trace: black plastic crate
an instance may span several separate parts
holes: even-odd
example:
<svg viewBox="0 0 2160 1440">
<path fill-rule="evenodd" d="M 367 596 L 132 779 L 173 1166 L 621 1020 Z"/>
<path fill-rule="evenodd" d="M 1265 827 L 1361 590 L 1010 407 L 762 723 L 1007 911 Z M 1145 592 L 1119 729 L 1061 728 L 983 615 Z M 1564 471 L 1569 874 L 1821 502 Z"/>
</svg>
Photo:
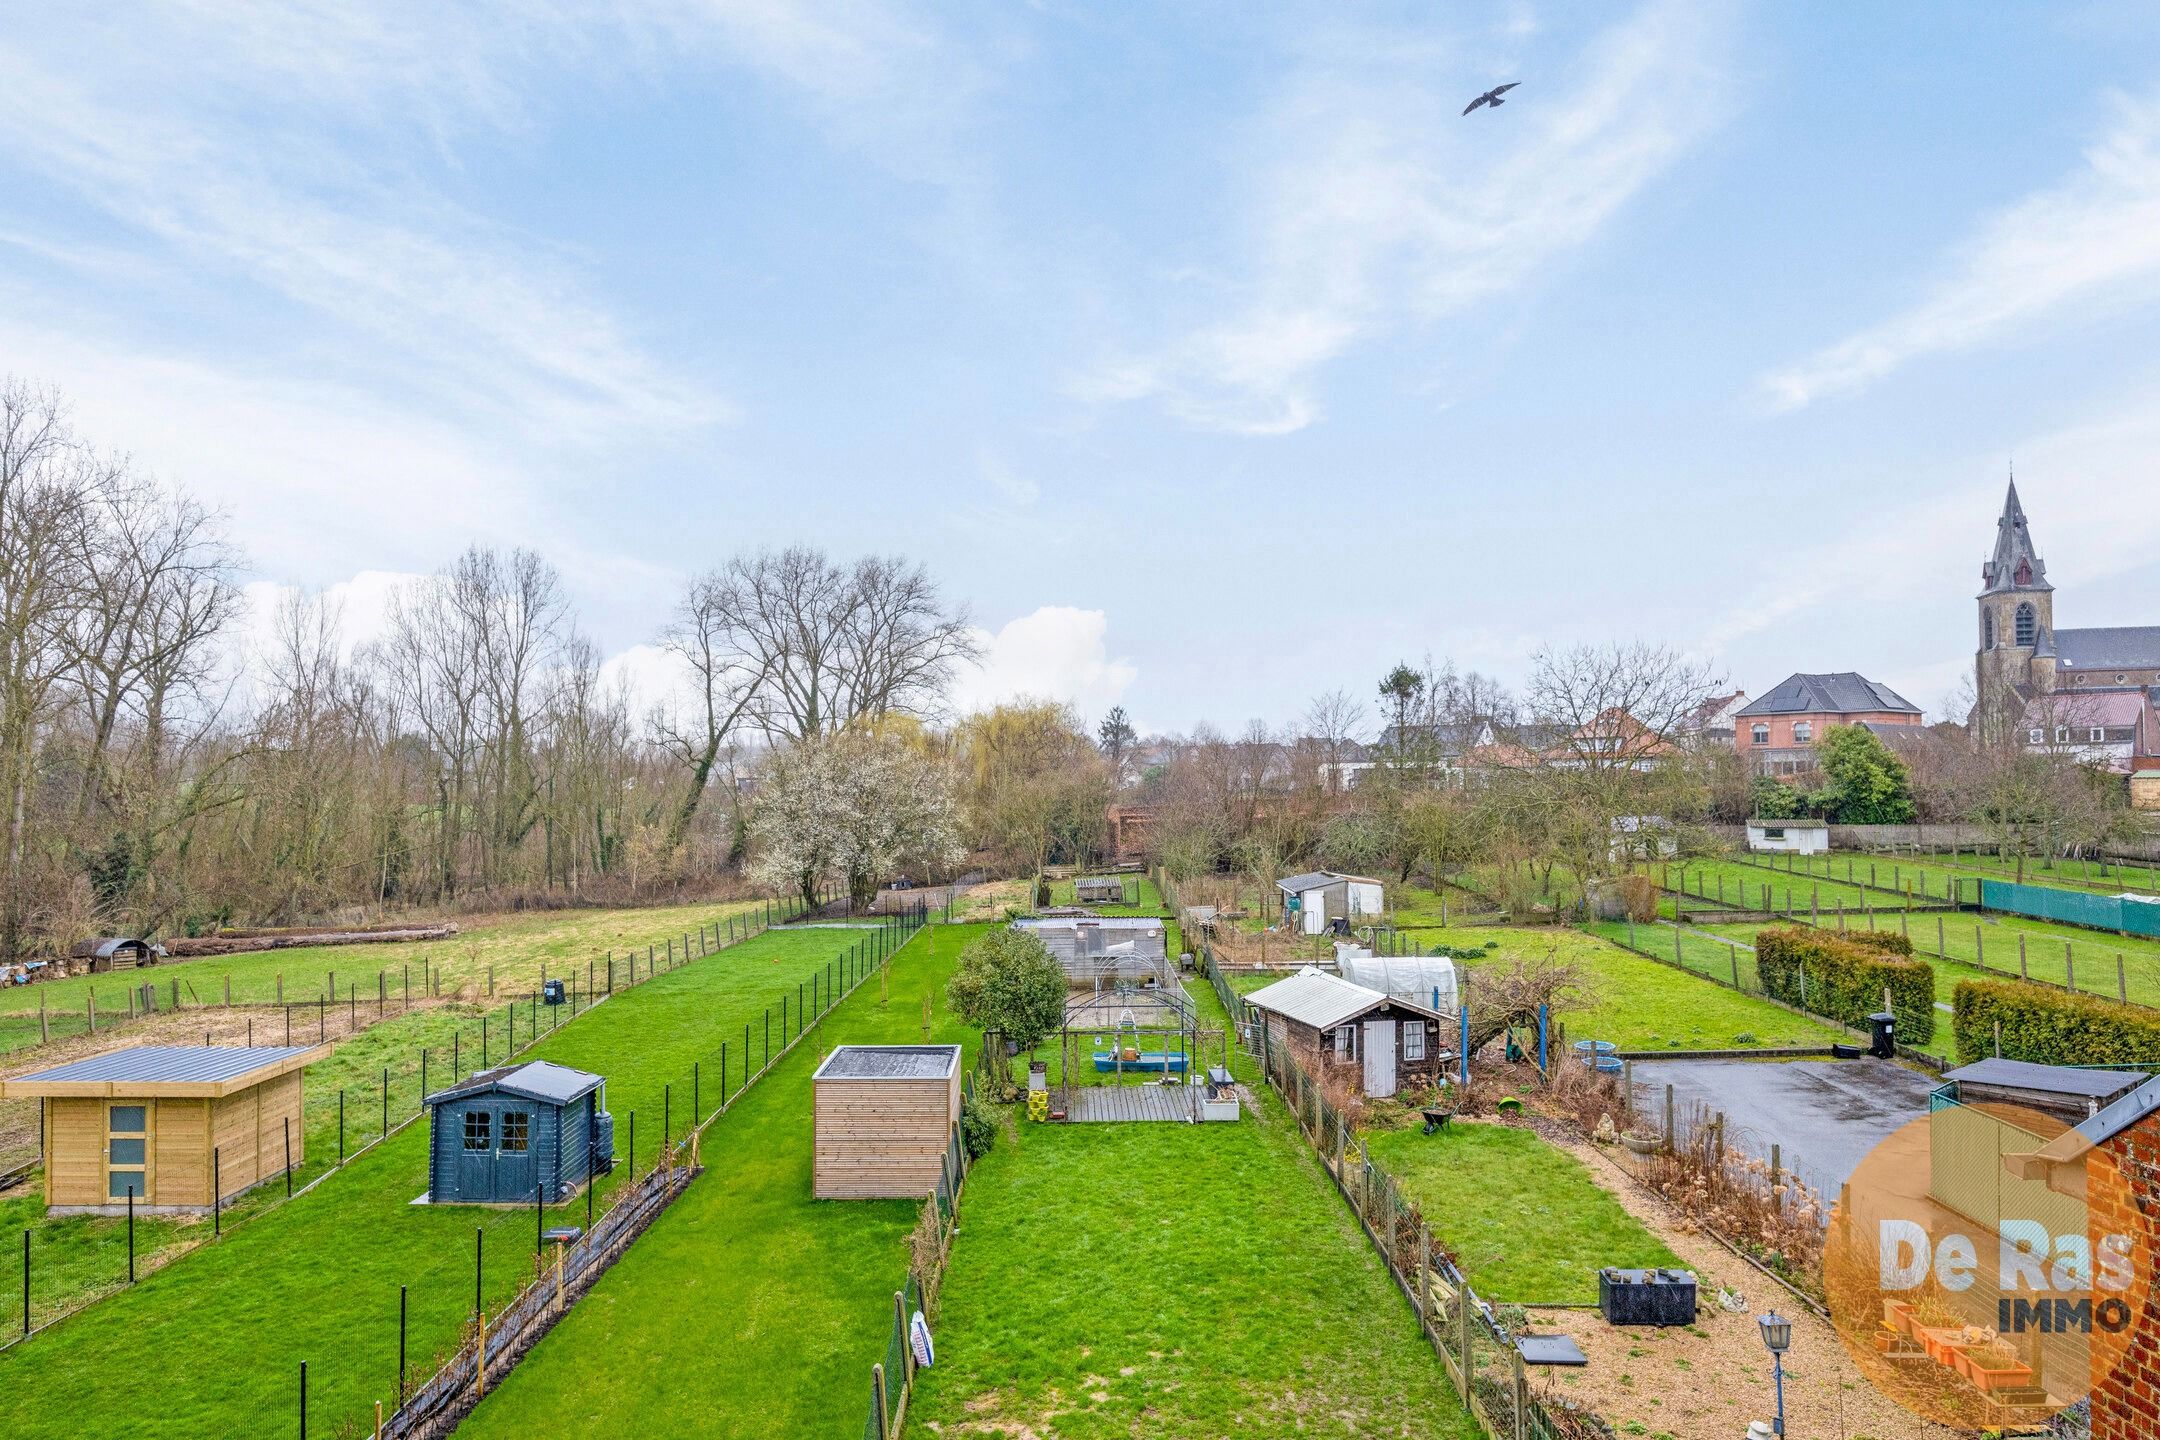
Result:
<svg viewBox="0 0 2160 1440">
<path fill-rule="evenodd" d="M 1669 1326 L 1694 1324 L 1697 1314 L 1697 1283 L 1694 1273 L 1679 1269 L 1633 1270 L 1607 1267 L 1599 1275 L 1599 1312 L 1613 1325 Z"/>
</svg>

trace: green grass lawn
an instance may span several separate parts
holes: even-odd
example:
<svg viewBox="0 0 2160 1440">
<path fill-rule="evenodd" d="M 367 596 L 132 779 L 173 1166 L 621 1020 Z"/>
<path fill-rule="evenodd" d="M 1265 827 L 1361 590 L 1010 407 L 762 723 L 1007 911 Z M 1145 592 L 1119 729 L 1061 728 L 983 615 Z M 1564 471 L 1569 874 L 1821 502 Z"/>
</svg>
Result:
<svg viewBox="0 0 2160 1440">
<path fill-rule="evenodd" d="M 1656 883 L 1701 899 L 1707 905 L 1759 911 L 1791 912 L 1803 918 L 1813 913 L 1832 918 L 1840 905 L 1854 917 L 1869 911 L 1896 911 L 1908 904 L 1906 896 L 1802 870 L 1788 873 L 1781 863 L 1775 868 L 1740 859 L 1696 860 L 1652 867 L 1649 873 Z M 1913 903 L 1930 903 L 1915 895 Z"/>
<path fill-rule="evenodd" d="M 1150 916 L 1168 914 L 1167 908 L 1152 878 L 1143 874 L 1124 874 L 1113 877 L 1122 880 L 1129 903 L 1086 902 L 1088 908 L 1107 916 Z M 1076 879 L 1064 879 L 1051 882 L 1052 906 L 1072 906 L 1082 903 L 1076 900 Z"/>
<path fill-rule="evenodd" d="M 532 1271 L 532 1212 L 410 1205 L 424 1187 L 427 1127 L 415 1124 L 288 1206 L 234 1232 L 0 1356 L 0 1432 L 13 1437 L 79 1437 L 87 1415 L 109 1433 L 148 1437 L 277 1432 L 297 1422 L 297 1365 L 309 1361 L 310 1415 L 325 1434 L 395 1398 L 398 1290 L 410 1286 L 410 1355 L 421 1374 L 429 1357 L 454 1345 L 472 1304 L 474 1226 L 487 1227 L 485 1285 L 490 1306 L 505 1300 Z M 620 1156 L 628 1150 L 630 1114 L 638 1114 L 638 1165 L 650 1168 L 665 1087 L 673 1086 L 677 1133 L 687 1118 L 691 1065 L 701 1061 L 710 1084 L 718 1045 L 731 1037 L 738 1052 L 742 1027 L 813 975 L 856 938 L 845 931 L 804 930 L 760 936 L 619 994 L 543 1040 L 530 1054 L 605 1074 Z M 560 1210 L 558 1218 L 582 1222 L 583 1197 Z M 116 1221 L 94 1238 L 110 1257 Z M 606 1186 L 623 1183 L 628 1168 L 620 1165 Z"/>
<path fill-rule="evenodd" d="M 883 988 L 873 980 L 831 1014 L 811 1046 L 795 1053 L 705 1134 L 705 1173 L 466 1421 L 460 1436 L 854 1435 L 869 1414 L 870 1366 L 885 1356 L 894 1293 L 906 1279 L 906 1241 L 921 1207 L 915 1200 L 817 1201 L 811 1198 L 813 1095 L 810 1077 L 821 1055 L 837 1044 L 922 1041 L 924 997 L 931 999 L 933 1038 L 972 1044 L 977 1040 L 945 1007 L 944 986 L 962 945 L 983 927 L 935 926 L 896 955 Z"/>
<path fill-rule="evenodd" d="M 1495 1303 L 1538 1305 L 1595 1303 L 1601 1267 L 1644 1268 L 1679 1265 L 1679 1260 L 1594 1179 L 1580 1161 L 1527 1130 L 1491 1124 L 1457 1124 L 1429 1137 L 1416 1128 L 1378 1132 L 1365 1137 L 1369 1152 L 1419 1204 L 1431 1229 L 1453 1249 L 1480 1296 Z"/>
<path fill-rule="evenodd" d="M 1330 1436 L 1470 1437 L 1474 1433 L 1402 1295 L 1273 1094 L 1235 1124 L 1022 1125 L 975 1168 L 966 1191 L 937 1323 L 938 1366 L 922 1374 L 910 1420 L 931 1433 L 953 1435 L 1054 1435 L 1073 1439 Z"/>
<path fill-rule="evenodd" d="M 1560 1011 L 1572 1039 L 1606 1039 L 1627 1050 L 1824 1047 L 1846 1036 L 1838 1027 L 1793 1013 L 1753 996 L 1740 994 L 1572 927 L 1465 927 L 1420 932 L 1419 940 L 1459 946 L 1492 945 L 1484 958 L 1463 963 L 1475 1005 L 1475 973 L 1481 967 L 1550 957 L 1581 972 L 1586 1002 Z M 1725 973 L 1727 946 L 1703 942 L 1701 973 Z M 1233 974 L 1232 984 L 1243 993 L 1275 981 L 1281 975 Z M 1673 932 L 1660 928 L 1659 939 L 1664 943 Z"/>
<path fill-rule="evenodd" d="M 273 1004 L 281 975 L 285 1000 L 312 1004 L 334 985 L 338 999 L 356 989 L 360 1009 L 371 1009 L 378 995 L 378 975 L 394 1009 L 409 980 L 414 997 L 426 995 L 430 966 L 439 972 L 441 995 L 485 1002 L 491 973 L 498 994 L 523 993 L 536 988 L 543 970 L 556 977 L 580 974 L 611 951 L 621 966 L 634 950 L 642 961 L 648 945 L 659 950 L 704 926 L 756 912 L 762 921 L 765 902 L 740 901 L 645 908 L 538 912 L 461 920 L 461 934 L 439 941 L 295 948 L 163 962 L 150 968 L 68 978 L 0 991 L 0 1015 L 17 1017 L 0 1023 L 0 1052 L 37 1042 L 39 1006 L 45 1005 L 50 1022 L 82 1029 L 86 1000 L 95 991 L 99 1024 L 127 1014 L 129 993 L 137 984 L 154 983 L 165 1005 L 173 982 L 181 982 L 183 1006 L 221 1004 L 229 976 L 234 1003 Z"/>
<path fill-rule="evenodd" d="M 1940 895 L 1948 892 L 1943 878 L 1950 875 L 2016 881 L 2022 877 L 2024 883 L 2113 895 L 2125 892 L 2160 894 L 2160 867 L 2139 862 L 2085 861 L 2026 856 L 2021 865 L 2016 857 L 1933 851 L 1887 856 L 1840 853 L 1804 860 L 1825 873 L 1865 876 L 1872 865 L 1878 880 L 1901 875 L 1907 880 L 1924 871 L 1926 892 Z"/>
</svg>

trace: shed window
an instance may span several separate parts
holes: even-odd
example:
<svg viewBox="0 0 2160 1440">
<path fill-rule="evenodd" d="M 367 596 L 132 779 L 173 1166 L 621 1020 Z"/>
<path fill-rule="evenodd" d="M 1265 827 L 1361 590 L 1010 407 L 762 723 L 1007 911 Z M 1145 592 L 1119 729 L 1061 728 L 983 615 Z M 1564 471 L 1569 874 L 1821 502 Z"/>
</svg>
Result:
<svg viewBox="0 0 2160 1440">
<path fill-rule="evenodd" d="M 141 1134 L 145 1131 L 146 1115 L 145 1107 L 138 1105 L 117 1105 L 109 1108 L 109 1131 L 118 1134 Z"/>
<path fill-rule="evenodd" d="M 140 1170 L 110 1171 L 108 1193 L 110 1199 L 121 1200 L 132 1194 L 139 1199 L 145 1195 L 144 1172 Z"/>
<path fill-rule="evenodd" d="M 463 1148 L 468 1151 L 485 1151 L 491 1148 L 491 1117 L 486 1111 L 469 1111 L 464 1115 L 463 1134 Z"/>
<path fill-rule="evenodd" d="M 1357 1031 L 1354 1025 L 1337 1026 L 1335 1033 L 1335 1052 L 1338 1059 L 1349 1060 L 1354 1058 L 1355 1040 Z"/>
<path fill-rule="evenodd" d="M 1764 831 L 1764 837 L 1766 841 L 1780 841 L 1786 838 L 1786 830 L 1782 827 L 1766 827 Z"/>
<path fill-rule="evenodd" d="M 146 1142 L 141 1138 L 114 1137 L 109 1142 L 109 1163 L 116 1167 L 140 1167 L 145 1164 Z"/>
<path fill-rule="evenodd" d="M 1404 1025 L 1402 1031 L 1403 1058 L 1407 1061 L 1421 1061 L 1425 1058 L 1426 1050 L 1425 1024 L 1421 1021 L 1411 1021 Z"/>
<path fill-rule="evenodd" d="M 529 1127 L 529 1116 L 527 1112 L 507 1112 L 502 1116 L 501 1139 L 500 1148 L 505 1152 L 523 1152 L 528 1149 Z"/>
</svg>

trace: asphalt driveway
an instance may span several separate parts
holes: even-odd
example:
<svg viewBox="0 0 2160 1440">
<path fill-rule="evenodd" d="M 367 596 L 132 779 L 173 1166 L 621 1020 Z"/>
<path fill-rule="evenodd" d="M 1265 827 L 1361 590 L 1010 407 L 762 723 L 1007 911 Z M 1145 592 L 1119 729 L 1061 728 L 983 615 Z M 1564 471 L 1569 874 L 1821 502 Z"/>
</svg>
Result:
<svg viewBox="0 0 2160 1440">
<path fill-rule="evenodd" d="M 1766 1157 L 1772 1144 L 1780 1145 L 1783 1165 L 1832 1202 L 1869 1151 L 1903 1125 L 1928 1114 L 1928 1095 L 1936 1082 L 1928 1076 L 1887 1061 L 1863 1057 L 1856 1060 L 1683 1060 L 1634 1062 L 1633 1073 L 1645 1119 L 1661 1124 L 1665 1086 L 1672 1085 L 1677 1112 L 1683 1117 L 1697 1104 L 1725 1113 L 1729 1141 Z"/>
</svg>

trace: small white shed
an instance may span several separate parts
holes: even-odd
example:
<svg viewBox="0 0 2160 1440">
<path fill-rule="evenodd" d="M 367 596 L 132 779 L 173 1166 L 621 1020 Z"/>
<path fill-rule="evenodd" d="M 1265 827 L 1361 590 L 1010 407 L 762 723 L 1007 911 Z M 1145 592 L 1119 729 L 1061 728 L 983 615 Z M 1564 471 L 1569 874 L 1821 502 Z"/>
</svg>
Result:
<svg viewBox="0 0 2160 1440">
<path fill-rule="evenodd" d="M 1360 917 L 1380 917 L 1384 907 L 1384 885 L 1379 879 L 1319 870 L 1293 875 L 1277 881 L 1284 911 L 1297 933 L 1323 934 L 1333 920 L 1346 919 L 1354 922 Z"/>
<path fill-rule="evenodd" d="M 1785 852 L 1809 855 L 1827 853 L 1829 849 L 1829 824 L 1823 819 L 1797 819 L 1779 820 L 1757 819 L 1747 822 L 1747 841 L 1749 850 L 1759 852 Z"/>
</svg>

